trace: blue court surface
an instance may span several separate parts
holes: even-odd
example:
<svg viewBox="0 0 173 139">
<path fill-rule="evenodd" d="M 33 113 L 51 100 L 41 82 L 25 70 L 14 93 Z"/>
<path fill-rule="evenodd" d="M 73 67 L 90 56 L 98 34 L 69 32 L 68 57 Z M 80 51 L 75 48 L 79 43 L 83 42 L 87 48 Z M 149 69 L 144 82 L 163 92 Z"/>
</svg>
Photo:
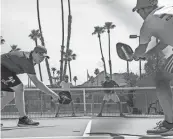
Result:
<svg viewBox="0 0 173 139">
<path fill-rule="evenodd" d="M 96 118 L 84 117 L 80 118 L 78 117 L 70 118 L 72 117 L 68 117 L 66 118 L 51 118 L 33 119 L 40 122 L 40 125 L 36 127 L 17 127 L 17 119 L 9 120 L 2 120 L 3 125 L 4 125 L 2 129 L 1 130 L 1 137 L 5 139 L 173 139 L 173 136 L 166 137 L 158 135 L 147 135 L 146 132 L 147 129 L 150 129 L 155 126 L 158 121 L 162 120 L 162 118 L 133 118 L 111 117 L 102 117 Z"/>
</svg>

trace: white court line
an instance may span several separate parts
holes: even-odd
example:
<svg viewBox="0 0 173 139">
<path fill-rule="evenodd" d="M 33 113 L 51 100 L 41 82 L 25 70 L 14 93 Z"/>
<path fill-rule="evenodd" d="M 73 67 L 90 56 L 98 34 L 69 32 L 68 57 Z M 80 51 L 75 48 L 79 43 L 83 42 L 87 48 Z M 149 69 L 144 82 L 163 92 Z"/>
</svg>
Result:
<svg viewBox="0 0 173 139">
<path fill-rule="evenodd" d="M 91 132 L 91 128 L 92 120 L 90 120 L 87 125 L 83 135 L 83 137 L 89 137 L 90 136 L 89 133 Z"/>
<path fill-rule="evenodd" d="M 80 138 L 80 139 L 84 136 L 53 136 L 51 137 L 24 137 L 10 138 L 2 138 L 5 139 L 71 139 L 76 138 L 74 139 Z M 111 137 L 109 136 L 92 136 L 92 138 L 98 138 L 96 139 L 106 137 Z"/>
</svg>

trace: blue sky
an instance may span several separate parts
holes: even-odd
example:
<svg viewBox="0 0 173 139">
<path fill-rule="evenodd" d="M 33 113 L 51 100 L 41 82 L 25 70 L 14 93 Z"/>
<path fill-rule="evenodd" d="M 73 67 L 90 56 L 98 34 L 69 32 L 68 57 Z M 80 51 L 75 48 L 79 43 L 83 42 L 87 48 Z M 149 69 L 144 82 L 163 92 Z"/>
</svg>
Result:
<svg viewBox="0 0 173 139">
<path fill-rule="evenodd" d="M 113 73 L 122 72 L 126 72 L 126 62 L 118 58 L 115 47 L 117 42 L 123 42 L 129 44 L 134 50 L 138 44 L 138 39 L 129 39 L 129 34 L 138 34 L 143 21 L 142 20 L 137 13 L 133 13 L 132 10 L 136 3 L 136 0 L 71 0 L 72 22 L 72 31 L 71 38 L 70 47 L 77 55 L 77 59 L 71 63 L 72 72 L 72 76 L 77 76 L 78 78 L 77 84 L 80 84 L 86 81 L 87 69 L 88 69 L 90 75 L 94 75 L 94 69 L 98 68 L 103 71 L 103 67 L 102 65 L 98 39 L 97 36 L 93 36 L 91 35 L 94 30 L 94 26 L 100 25 L 101 26 L 108 21 L 113 22 L 117 27 L 111 31 L 111 52 Z M 10 49 L 10 45 L 15 44 L 23 50 L 29 51 L 33 49 L 35 46 L 34 42 L 28 37 L 32 29 L 38 29 L 37 15 L 36 6 L 36 0 L 1 0 L 1 34 L 5 39 L 7 43 L 1 46 L 1 53 L 7 53 Z M 44 0 L 40 0 L 40 11 L 41 21 L 43 33 L 45 40 L 46 47 L 50 56 L 49 62 L 51 67 L 56 67 L 58 70 L 60 66 L 60 52 L 62 35 L 61 30 L 61 7 L 60 0 L 50 0 L 52 1 Z M 107 70 L 109 71 L 108 62 L 108 44 L 107 35 L 106 33 L 101 36 L 102 38 L 103 50 L 106 61 Z M 67 29 L 67 21 L 68 11 L 67 0 L 64 0 L 65 22 L 65 43 L 66 45 Z M 139 67 L 138 62 L 130 62 L 130 70 L 136 73 L 140 73 L 138 67 Z M 44 61 L 41 65 L 42 69 L 44 82 L 47 84 L 49 83 L 46 69 Z M 166 4 L 173 4 L 173 0 L 160 0 L 159 2 L 161 5 Z M 20 75 L 21 80 L 27 85 L 27 75 Z M 38 66 L 36 66 L 36 70 L 38 73 Z"/>
</svg>

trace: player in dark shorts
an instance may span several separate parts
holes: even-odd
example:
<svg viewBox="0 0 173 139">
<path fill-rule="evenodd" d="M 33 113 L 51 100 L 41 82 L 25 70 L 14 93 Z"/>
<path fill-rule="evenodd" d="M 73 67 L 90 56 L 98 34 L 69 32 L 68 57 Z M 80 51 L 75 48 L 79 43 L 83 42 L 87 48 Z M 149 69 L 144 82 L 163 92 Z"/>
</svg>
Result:
<svg viewBox="0 0 173 139">
<path fill-rule="evenodd" d="M 25 110 L 24 93 L 24 86 L 20 80 L 17 76 L 19 74 L 27 73 L 29 77 L 35 85 L 38 88 L 42 91 L 50 95 L 51 95 L 54 100 L 59 100 L 59 95 L 56 94 L 40 81 L 38 79 L 35 72 L 34 65 L 39 64 L 46 58 L 50 58 L 47 55 L 47 51 L 45 47 L 40 46 L 36 46 L 33 51 L 29 52 L 20 51 L 16 51 L 7 53 L 1 55 L 1 91 L 6 91 L 6 95 L 5 96 L 1 98 L 1 110 L 11 101 L 13 100 L 14 96 L 14 91 L 15 93 L 15 100 L 16 106 L 19 112 L 20 116 L 18 123 L 18 126 L 20 126 L 39 125 L 39 122 L 35 122 L 29 118 L 26 114 Z"/>
</svg>

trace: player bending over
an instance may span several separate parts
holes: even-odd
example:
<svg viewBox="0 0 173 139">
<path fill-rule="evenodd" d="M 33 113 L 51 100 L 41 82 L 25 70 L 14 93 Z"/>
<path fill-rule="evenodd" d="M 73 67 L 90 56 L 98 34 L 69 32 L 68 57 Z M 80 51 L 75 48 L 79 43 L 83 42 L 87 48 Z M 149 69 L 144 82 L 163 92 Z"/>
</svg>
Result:
<svg viewBox="0 0 173 139">
<path fill-rule="evenodd" d="M 25 110 L 24 91 L 24 86 L 23 84 L 17 76 L 19 74 L 27 73 L 29 77 L 35 85 L 38 88 L 42 91 L 52 96 L 54 100 L 59 100 L 59 96 L 51 90 L 45 85 L 40 81 L 38 80 L 34 67 L 36 64 L 40 64 L 45 58 L 49 58 L 47 55 L 47 51 L 45 47 L 40 46 L 36 46 L 33 51 L 29 52 L 20 51 L 16 51 L 7 53 L 1 55 L 1 91 L 6 91 L 6 95 L 5 96 L 1 98 L 1 111 L 15 96 L 15 100 L 16 106 L 19 112 L 20 117 L 18 122 L 18 126 L 38 125 L 39 125 L 39 122 L 36 122 L 30 119 L 26 114 Z M 14 97 L 14 93 L 15 91 L 15 95 Z"/>
</svg>

